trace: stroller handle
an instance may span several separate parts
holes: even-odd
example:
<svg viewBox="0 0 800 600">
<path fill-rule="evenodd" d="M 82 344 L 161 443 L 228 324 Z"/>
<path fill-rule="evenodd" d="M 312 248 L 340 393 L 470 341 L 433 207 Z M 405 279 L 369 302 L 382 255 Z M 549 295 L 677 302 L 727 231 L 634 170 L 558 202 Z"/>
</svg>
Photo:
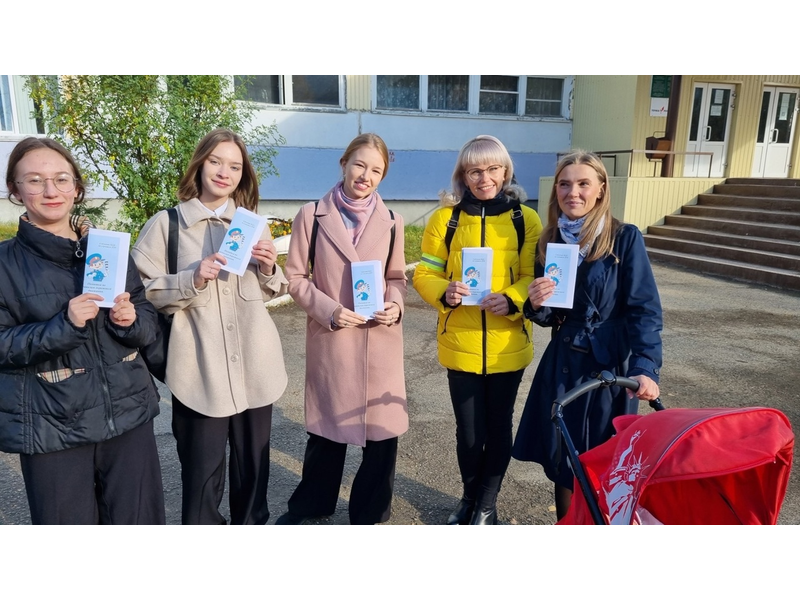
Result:
<svg viewBox="0 0 800 600">
<path fill-rule="evenodd" d="M 639 382 L 631 378 L 616 376 L 612 373 L 608 371 L 601 371 L 595 379 L 586 382 L 574 388 L 570 391 L 561 396 L 554 401 L 551 411 L 551 420 L 553 420 L 559 415 L 563 416 L 563 408 L 582 395 L 590 391 L 600 387 L 608 387 L 616 385 L 629 389 L 635 392 L 639 387 Z M 659 411 L 665 409 L 660 399 L 658 398 L 649 402 L 650 407 L 654 410 Z"/>
</svg>

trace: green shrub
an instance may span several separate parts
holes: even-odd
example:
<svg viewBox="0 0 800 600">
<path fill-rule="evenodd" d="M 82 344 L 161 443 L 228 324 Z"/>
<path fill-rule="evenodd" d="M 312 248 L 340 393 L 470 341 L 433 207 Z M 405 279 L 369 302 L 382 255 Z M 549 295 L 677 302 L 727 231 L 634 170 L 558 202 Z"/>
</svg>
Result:
<svg viewBox="0 0 800 600">
<path fill-rule="evenodd" d="M 6 240 L 12 238 L 16 235 L 18 226 L 16 222 L 12 223 L 8 222 L 0 222 L 0 240 Z"/>
</svg>

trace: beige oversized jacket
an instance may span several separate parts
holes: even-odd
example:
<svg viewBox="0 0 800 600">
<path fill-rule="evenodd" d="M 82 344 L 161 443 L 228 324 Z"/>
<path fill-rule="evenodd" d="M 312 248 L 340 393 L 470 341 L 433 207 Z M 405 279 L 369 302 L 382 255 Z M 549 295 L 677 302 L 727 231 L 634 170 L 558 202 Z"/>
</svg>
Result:
<svg viewBox="0 0 800 600">
<path fill-rule="evenodd" d="M 278 265 L 272 277 L 259 273 L 255 264 L 250 264 L 242 277 L 223 271 L 201 291 L 193 285 L 193 272 L 202 259 L 218 250 L 224 238 L 236 208 L 231 201 L 221 219 L 211 215 L 196 198 L 179 204 L 179 233 L 178 274 L 167 274 L 167 256 L 168 216 L 166 211 L 159 212 L 146 223 L 131 252 L 145 285 L 147 298 L 163 313 L 174 314 L 167 365 L 166 383 L 174 395 L 185 405 L 202 414 L 213 417 L 224 417 L 273 403 L 281 396 L 288 383 L 279 335 L 264 302 L 287 291 L 287 281 Z M 262 237 L 267 239 L 271 234 L 267 227 Z"/>
</svg>

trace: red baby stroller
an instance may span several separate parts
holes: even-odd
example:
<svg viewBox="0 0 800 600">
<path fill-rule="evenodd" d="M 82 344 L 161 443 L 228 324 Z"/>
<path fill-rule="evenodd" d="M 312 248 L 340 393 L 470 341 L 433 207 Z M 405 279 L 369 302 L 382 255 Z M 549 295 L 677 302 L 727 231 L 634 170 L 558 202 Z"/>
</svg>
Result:
<svg viewBox="0 0 800 600">
<path fill-rule="evenodd" d="M 603 372 L 597 379 L 585 383 L 559 398 L 553 404 L 552 419 L 564 437 L 577 487 L 581 488 L 582 494 L 575 493 L 568 513 L 558 524 L 775 524 L 786 492 L 793 456 L 794 437 L 788 418 L 778 410 L 766 408 L 673 409 L 642 415 L 624 415 L 613 420 L 617 433 L 612 439 L 579 456 L 563 423 L 563 408 L 576 398 L 597 387 L 615 385 L 637 390 L 638 382 Z"/>
</svg>

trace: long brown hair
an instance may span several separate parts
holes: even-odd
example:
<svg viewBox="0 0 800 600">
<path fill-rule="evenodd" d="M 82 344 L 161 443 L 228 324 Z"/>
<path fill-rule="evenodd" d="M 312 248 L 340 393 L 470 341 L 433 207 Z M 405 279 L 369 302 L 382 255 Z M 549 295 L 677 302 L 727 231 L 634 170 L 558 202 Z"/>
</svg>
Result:
<svg viewBox="0 0 800 600">
<path fill-rule="evenodd" d="M 547 242 L 560 242 L 558 219 L 561 213 L 558 203 L 557 188 L 560 175 L 564 168 L 571 165 L 587 165 L 593 168 L 597 175 L 602 188 L 595 205 L 587 215 L 579 237 L 579 244 L 582 248 L 588 239 L 594 241 L 584 260 L 594 261 L 612 254 L 615 235 L 622 223 L 611 215 L 611 197 L 607 171 L 602 161 L 596 154 L 580 150 L 575 150 L 565 156 L 558 162 L 549 201 L 547 224 L 539 238 L 537 254 L 537 259 L 540 264 L 545 265 Z"/>
<path fill-rule="evenodd" d="M 86 188 L 80 169 L 76 161 L 68 150 L 58 142 L 49 138 L 26 137 L 14 146 L 10 155 L 6 175 L 6 185 L 9 195 L 9 200 L 13 203 L 19 205 L 23 204 L 19 197 L 18 188 L 16 184 L 17 175 L 16 170 L 18 164 L 28 152 L 43 149 L 48 149 L 59 153 L 70 165 L 76 179 L 75 186 L 76 196 L 74 204 L 79 204 L 84 200 Z"/>
<path fill-rule="evenodd" d="M 202 171 L 205 161 L 218 145 L 223 142 L 234 142 L 239 148 L 242 155 L 242 176 L 238 186 L 230 196 L 237 207 L 243 207 L 254 212 L 258 209 L 259 198 L 258 183 L 256 172 L 251 163 L 245 143 L 239 135 L 229 129 L 221 128 L 212 131 L 200 140 L 191 159 L 186 171 L 180 181 L 177 196 L 181 202 L 200 197 L 202 190 Z"/>
</svg>

